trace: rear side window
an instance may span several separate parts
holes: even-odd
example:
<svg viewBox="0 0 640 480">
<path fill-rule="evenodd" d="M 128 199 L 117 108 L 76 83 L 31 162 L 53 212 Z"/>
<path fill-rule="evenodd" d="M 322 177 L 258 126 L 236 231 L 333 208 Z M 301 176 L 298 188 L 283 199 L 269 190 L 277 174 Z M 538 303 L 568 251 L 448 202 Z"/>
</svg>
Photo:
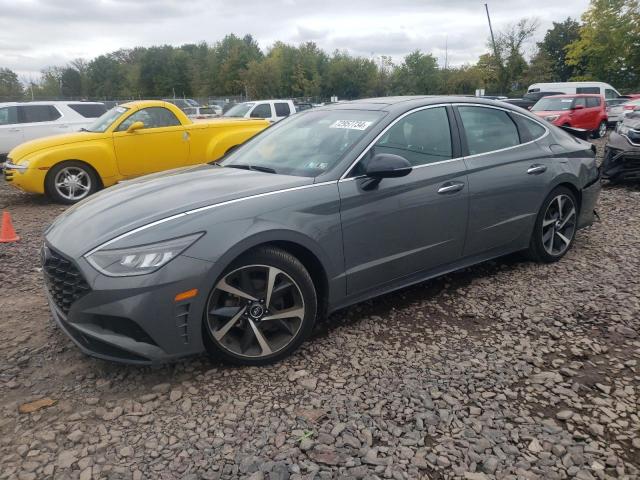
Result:
<svg viewBox="0 0 640 480">
<path fill-rule="evenodd" d="M 594 97 L 587 97 L 586 100 L 586 104 L 587 108 L 599 107 L 600 105 L 600 98 Z"/>
<path fill-rule="evenodd" d="M 507 112 L 498 109 L 472 106 L 462 106 L 458 108 L 462 122 L 470 156 L 502 149 L 518 145 L 520 140 L 516 125 Z"/>
<path fill-rule="evenodd" d="M 79 103 L 77 104 L 68 104 L 69 108 L 70 108 L 82 116 L 86 118 L 98 118 L 107 111 L 106 107 L 102 104 L 85 104 Z"/>
<path fill-rule="evenodd" d="M 20 123 L 33 123 L 54 121 L 61 117 L 60 113 L 53 105 L 25 105 L 23 106 L 18 106 L 18 118 Z"/>
<path fill-rule="evenodd" d="M 161 107 L 148 107 L 135 112 L 122 122 L 117 129 L 117 131 L 125 131 L 134 123 L 140 121 L 144 123 L 144 127 L 145 129 L 180 126 L 180 122 L 172 112 L 165 108 Z"/>
<path fill-rule="evenodd" d="M 269 118 L 272 116 L 270 104 L 266 103 L 268 104 L 263 104 L 257 105 L 251 113 L 250 116 L 252 118 Z"/>
<path fill-rule="evenodd" d="M 576 89 L 576 93 L 581 94 L 600 94 L 600 88 L 598 87 L 577 87 Z"/>
<path fill-rule="evenodd" d="M 545 134 L 546 130 L 544 127 L 535 121 L 518 114 L 512 114 L 512 117 L 516 123 L 520 134 L 520 139 L 522 143 L 524 143 L 535 140 L 541 137 Z"/>
<path fill-rule="evenodd" d="M 276 115 L 277 116 L 279 117 L 284 116 L 288 116 L 290 113 L 290 108 L 288 104 L 284 103 L 280 102 L 282 103 L 276 103 L 274 104 Z"/>
<path fill-rule="evenodd" d="M 0 125 L 9 125 L 18 123 L 17 112 L 17 107 L 13 106 L 9 106 L 11 107 L 6 107 L 0 108 Z"/>
<path fill-rule="evenodd" d="M 436 162 L 452 158 L 452 147 L 451 136 L 447 112 L 444 107 L 436 107 L 418 111 L 403 118 L 390 128 L 378 141 L 374 146 L 373 153 L 389 153 L 404 157 L 414 166 Z"/>
</svg>

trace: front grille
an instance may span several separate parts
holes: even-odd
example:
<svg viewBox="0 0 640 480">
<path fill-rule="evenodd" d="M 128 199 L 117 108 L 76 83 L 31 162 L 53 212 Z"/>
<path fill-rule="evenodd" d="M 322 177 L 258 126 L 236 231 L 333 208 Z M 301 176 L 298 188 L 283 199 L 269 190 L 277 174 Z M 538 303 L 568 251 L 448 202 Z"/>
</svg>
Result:
<svg viewBox="0 0 640 480">
<path fill-rule="evenodd" d="M 69 310 L 72 304 L 89 292 L 90 288 L 82 275 L 72 262 L 68 260 L 58 253 L 44 245 L 42 255 L 43 271 L 47 288 L 53 300 L 60 310 L 66 314 Z"/>
</svg>

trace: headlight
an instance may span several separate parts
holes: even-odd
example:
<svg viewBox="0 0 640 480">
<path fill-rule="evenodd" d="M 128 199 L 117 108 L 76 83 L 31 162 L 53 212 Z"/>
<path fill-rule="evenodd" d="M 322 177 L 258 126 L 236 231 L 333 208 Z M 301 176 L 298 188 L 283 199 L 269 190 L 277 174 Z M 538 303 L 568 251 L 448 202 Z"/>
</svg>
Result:
<svg viewBox="0 0 640 480">
<path fill-rule="evenodd" d="M 152 244 L 119 249 L 98 249 L 85 256 L 86 260 L 95 268 L 105 275 L 114 277 L 143 275 L 156 271 L 179 255 L 201 237 L 203 232 Z"/>
<path fill-rule="evenodd" d="M 555 121 L 556 120 L 561 116 L 559 115 L 549 115 L 544 117 L 546 121 L 551 122 Z"/>
</svg>

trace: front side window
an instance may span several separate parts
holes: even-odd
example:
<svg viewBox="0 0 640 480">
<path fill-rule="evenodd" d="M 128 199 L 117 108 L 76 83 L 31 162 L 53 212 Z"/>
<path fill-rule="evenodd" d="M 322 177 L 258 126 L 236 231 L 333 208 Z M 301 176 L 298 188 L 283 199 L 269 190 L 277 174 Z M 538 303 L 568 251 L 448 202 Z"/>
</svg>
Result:
<svg viewBox="0 0 640 480">
<path fill-rule="evenodd" d="M 398 155 L 407 159 L 413 166 L 417 166 L 440 161 L 452 158 L 452 148 L 451 135 L 446 107 L 436 107 L 418 111 L 403 118 L 390 128 L 374 145 L 372 154 L 387 153 Z"/>
<path fill-rule="evenodd" d="M 118 126 L 117 131 L 125 131 L 134 123 L 140 121 L 144 123 L 144 128 L 147 129 L 177 126 L 181 125 L 178 119 L 172 112 L 165 108 L 161 107 L 150 107 L 139 110 L 131 115 Z"/>
<path fill-rule="evenodd" d="M 612 89 L 606 88 L 605 91 L 605 98 L 608 99 L 613 99 L 618 98 L 618 96 L 617 92 Z"/>
<path fill-rule="evenodd" d="M 221 164 L 225 167 L 268 170 L 280 174 L 313 177 L 323 174 L 337 165 L 351 148 L 366 135 L 383 116 L 384 112 L 364 110 L 310 110 L 297 115 L 292 116 L 263 131 L 256 137 L 228 156 Z"/>
<path fill-rule="evenodd" d="M 471 106 L 462 106 L 458 108 L 463 125 L 463 129 L 466 137 L 469 155 L 475 155 L 511 147 L 518 145 L 520 142 L 518 131 L 514 122 L 506 112 L 502 110 L 492 108 Z"/>
<path fill-rule="evenodd" d="M 25 105 L 23 106 L 18 106 L 18 116 L 20 123 L 36 123 L 54 121 L 62 116 L 60 113 L 53 105 Z"/>
<path fill-rule="evenodd" d="M 289 104 L 283 102 L 279 102 L 274 104 L 275 109 L 276 113 L 276 116 L 281 117 L 285 117 L 289 115 L 290 113 L 290 109 Z"/>
<path fill-rule="evenodd" d="M 259 104 L 261 105 L 257 105 L 250 115 L 251 118 L 260 118 L 264 119 L 267 118 L 271 118 L 272 114 L 271 108 L 270 104 Z"/>
<path fill-rule="evenodd" d="M 0 108 L 0 125 L 10 125 L 18 123 L 17 112 L 17 107 L 13 106 L 6 107 Z"/>
</svg>

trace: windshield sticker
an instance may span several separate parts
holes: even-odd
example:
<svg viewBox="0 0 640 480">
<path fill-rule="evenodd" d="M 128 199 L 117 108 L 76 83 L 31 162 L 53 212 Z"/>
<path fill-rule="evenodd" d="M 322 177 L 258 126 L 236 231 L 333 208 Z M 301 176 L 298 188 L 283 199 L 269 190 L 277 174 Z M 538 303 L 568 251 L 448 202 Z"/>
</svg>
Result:
<svg viewBox="0 0 640 480">
<path fill-rule="evenodd" d="M 340 120 L 336 120 L 329 128 L 349 129 L 358 130 L 365 130 L 374 122 L 368 121 L 360 121 Z"/>
</svg>

